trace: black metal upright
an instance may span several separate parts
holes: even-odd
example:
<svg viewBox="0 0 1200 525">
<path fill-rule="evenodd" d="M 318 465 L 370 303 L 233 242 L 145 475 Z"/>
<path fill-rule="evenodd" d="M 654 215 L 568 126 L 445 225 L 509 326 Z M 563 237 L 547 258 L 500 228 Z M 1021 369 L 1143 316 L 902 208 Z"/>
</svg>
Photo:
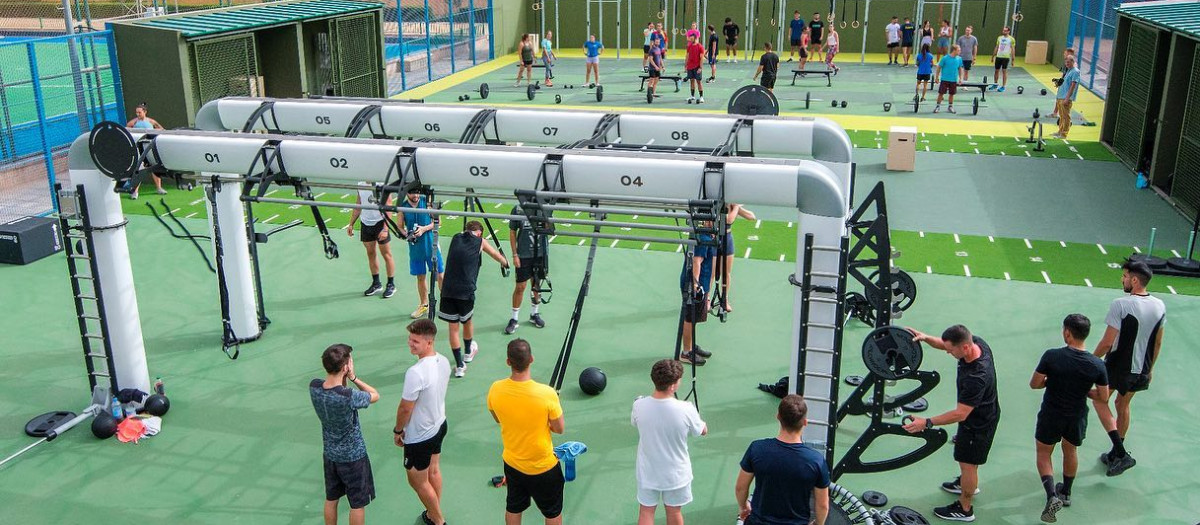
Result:
<svg viewBox="0 0 1200 525">
<path fill-rule="evenodd" d="M 100 276 L 96 260 L 93 232 L 99 230 L 121 228 L 125 223 L 95 227 L 91 223 L 83 185 L 76 185 L 74 190 L 64 190 L 61 184 L 55 184 L 55 190 L 59 203 L 59 223 L 64 245 L 90 390 L 94 391 L 102 378 L 106 382 L 110 392 L 118 392 L 115 369 Z"/>
</svg>

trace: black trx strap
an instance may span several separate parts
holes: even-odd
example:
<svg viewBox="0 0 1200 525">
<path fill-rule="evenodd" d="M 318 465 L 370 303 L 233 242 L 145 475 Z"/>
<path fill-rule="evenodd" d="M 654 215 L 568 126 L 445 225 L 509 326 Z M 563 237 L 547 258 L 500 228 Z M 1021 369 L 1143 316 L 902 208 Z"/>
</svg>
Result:
<svg viewBox="0 0 1200 525">
<path fill-rule="evenodd" d="M 981 25 L 981 29 L 986 28 L 986 24 L 988 13 L 988 7 L 991 0 L 984 0 L 983 12 L 982 16 Z"/>
<path fill-rule="evenodd" d="M 682 301 L 675 348 L 675 360 L 682 360 L 682 339 L 685 327 L 685 321 L 689 311 L 694 311 L 697 307 L 697 296 L 703 301 L 703 291 L 697 292 L 696 289 L 698 284 L 690 279 L 694 262 L 694 247 L 689 247 L 684 253 L 685 260 L 683 274 L 689 278 L 689 284 L 686 291 L 682 291 Z M 688 361 L 691 373 L 691 387 L 684 400 L 691 399 L 698 412 L 699 406 L 697 384 L 696 361 L 698 356 L 694 353 L 696 345 L 696 325 L 693 321 L 691 331 L 692 348 L 688 350 L 690 357 Z"/>
<path fill-rule="evenodd" d="M 159 213 L 149 201 L 145 203 L 152 213 L 152 214 L 167 230 L 172 237 L 179 239 L 188 239 L 195 247 L 210 270 L 215 273 L 216 271 L 203 248 L 199 244 L 195 239 L 202 239 L 211 240 L 210 236 L 196 235 L 192 234 L 175 216 L 165 202 L 165 200 L 160 199 L 160 202 L 164 209 L 164 213 L 168 216 L 181 228 L 184 233 L 183 235 L 175 233 L 171 226 L 162 219 Z"/>
<path fill-rule="evenodd" d="M 594 259 L 597 249 L 599 238 L 593 237 L 590 244 L 588 257 L 584 274 L 573 312 L 568 324 L 568 330 L 557 360 L 549 383 L 556 391 L 560 390 L 563 382 L 582 314 L 584 303 L 589 291 Z M 594 233 L 600 233 L 601 229 L 599 225 L 594 227 Z M 599 216 L 599 220 L 603 220 L 603 216 Z"/>
<path fill-rule="evenodd" d="M 316 225 L 322 238 L 323 246 L 323 251 L 326 258 L 330 260 L 339 258 L 339 254 L 337 245 L 330 234 L 327 225 L 320 212 L 319 206 L 311 205 L 310 208 Z M 309 202 L 315 202 L 315 199 L 311 192 L 311 189 L 301 180 L 295 180 L 293 184 L 297 196 Z"/>
<path fill-rule="evenodd" d="M 432 215 L 431 220 L 434 227 L 430 232 L 432 239 L 429 256 L 429 260 L 433 268 L 430 272 L 430 278 L 427 283 L 428 288 L 429 306 L 427 315 L 430 321 L 436 321 L 438 278 L 439 274 L 438 270 L 439 264 L 439 239 L 440 215 Z M 427 207 L 431 209 L 440 209 L 435 199 L 434 190 L 430 187 L 426 186 L 424 191 L 427 201 Z"/>
<path fill-rule="evenodd" d="M 507 258 L 494 229 L 488 218 L 484 216 L 483 221 L 491 241 L 496 247 L 502 258 Z M 464 198 L 464 210 L 469 212 L 474 211 L 484 211 L 482 203 L 477 196 L 470 195 Z M 509 274 L 509 269 L 501 264 L 500 270 L 502 277 L 507 278 Z M 467 220 L 464 216 L 463 231 L 467 230 L 466 229 Z M 468 188 L 468 192 L 473 191 Z"/>
</svg>

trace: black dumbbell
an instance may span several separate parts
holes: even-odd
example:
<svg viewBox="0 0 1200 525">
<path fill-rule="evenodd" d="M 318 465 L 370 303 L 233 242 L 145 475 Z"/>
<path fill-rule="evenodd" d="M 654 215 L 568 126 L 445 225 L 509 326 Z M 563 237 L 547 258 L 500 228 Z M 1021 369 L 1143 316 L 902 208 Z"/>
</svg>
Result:
<svg viewBox="0 0 1200 525">
<path fill-rule="evenodd" d="M 836 100 L 832 100 L 831 103 L 831 107 L 832 107 L 836 108 L 838 105 L 838 101 Z"/>
<path fill-rule="evenodd" d="M 1040 94 L 1044 96 L 1048 93 L 1047 89 L 1043 88 L 1040 90 Z"/>
<path fill-rule="evenodd" d="M 1023 86 L 1018 86 L 1017 89 L 1017 93 L 1018 95 L 1023 94 L 1024 89 Z"/>
<path fill-rule="evenodd" d="M 848 102 L 844 100 L 843 99 L 840 103 L 841 108 L 845 108 L 848 106 Z"/>
<path fill-rule="evenodd" d="M 458 96 L 457 100 L 461 102 L 465 100 L 463 95 L 459 95 L 461 96 Z"/>
<path fill-rule="evenodd" d="M 588 85 L 588 89 L 593 89 L 597 86 L 596 85 L 595 83 L 591 83 Z"/>
<path fill-rule="evenodd" d="M 555 98 L 555 102 L 556 104 L 560 104 L 562 100 L 561 95 L 557 95 L 556 93 Z"/>
</svg>

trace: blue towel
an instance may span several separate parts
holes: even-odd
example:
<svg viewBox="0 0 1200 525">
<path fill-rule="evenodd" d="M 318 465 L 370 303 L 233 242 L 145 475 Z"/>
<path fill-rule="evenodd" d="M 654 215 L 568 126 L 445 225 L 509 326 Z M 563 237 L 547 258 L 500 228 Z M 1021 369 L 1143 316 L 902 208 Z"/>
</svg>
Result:
<svg viewBox="0 0 1200 525">
<path fill-rule="evenodd" d="M 554 453 L 564 465 L 564 477 L 565 481 L 573 481 L 576 476 L 575 459 L 580 455 L 587 451 L 587 446 L 581 442 L 573 441 L 560 444 L 554 448 Z"/>
</svg>

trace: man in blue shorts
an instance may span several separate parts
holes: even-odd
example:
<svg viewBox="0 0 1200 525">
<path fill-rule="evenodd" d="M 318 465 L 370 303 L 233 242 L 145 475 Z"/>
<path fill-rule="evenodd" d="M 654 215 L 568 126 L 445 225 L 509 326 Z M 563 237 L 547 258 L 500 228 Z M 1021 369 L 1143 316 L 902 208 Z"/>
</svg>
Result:
<svg viewBox="0 0 1200 525">
<path fill-rule="evenodd" d="M 405 211 L 400 216 L 398 228 L 407 233 L 409 244 L 410 275 L 417 277 L 417 290 L 419 298 L 419 306 L 409 317 L 416 319 L 425 315 L 428 311 L 428 284 L 426 278 L 427 272 L 435 272 L 438 286 L 442 285 L 444 270 L 444 263 L 440 249 L 434 242 L 438 222 L 428 213 L 413 211 Z M 400 203 L 399 208 L 420 209 L 429 209 L 427 198 L 419 193 L 408 193 L 405 200 Z"/>
</svg>

